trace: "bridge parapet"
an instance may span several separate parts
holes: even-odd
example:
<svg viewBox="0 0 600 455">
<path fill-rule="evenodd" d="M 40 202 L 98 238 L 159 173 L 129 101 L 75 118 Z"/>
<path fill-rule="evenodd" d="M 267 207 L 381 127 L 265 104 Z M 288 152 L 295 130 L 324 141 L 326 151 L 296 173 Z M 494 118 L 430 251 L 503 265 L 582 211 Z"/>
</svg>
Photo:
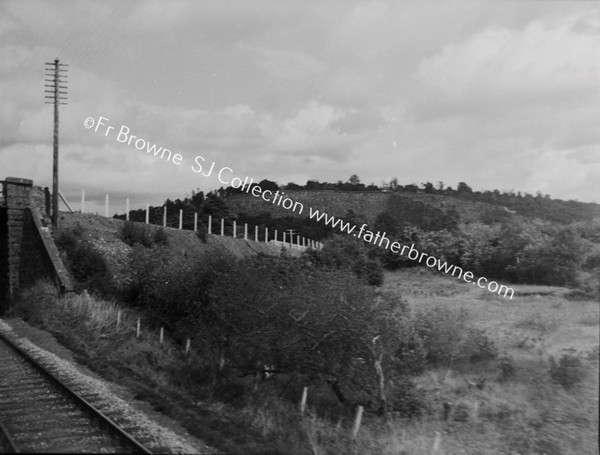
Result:
<svg viewBox="0 0 600 455">
<path fill-rule="evenodd" d="M 6 312 L 9 304 L 16 296 L 18 289 L 22 286 L 32 283 L 35 279 L 47 277 L 54 280 L 61 290 L 67 290 L 70 286 L 68 278 L 64 278 L 66 272 L 57 253 L 50 235 L 45 226 L 45 221 L 42 213 L 47 214 L 49 198 L 48 191 L 32 185 L 33 180 L 21 178 L 9 177 L 1 182 L 2 190 L 0 209 L 0 314 Z"/>
</svg>

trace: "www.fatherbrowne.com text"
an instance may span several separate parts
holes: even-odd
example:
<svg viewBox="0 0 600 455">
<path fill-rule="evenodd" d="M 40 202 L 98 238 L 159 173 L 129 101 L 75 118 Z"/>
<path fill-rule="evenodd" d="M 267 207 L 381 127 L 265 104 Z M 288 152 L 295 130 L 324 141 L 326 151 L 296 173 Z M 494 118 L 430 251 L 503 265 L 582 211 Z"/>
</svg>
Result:
<svg viewBox="0 0 600 455">
<path fill-rule="evenodd" d="M 389 239 L 385 232 L 374 232 L 367 229 L 367 225 L 363 224 L 356 233 L 357 226 L 309 207 L 309 218 L 314 219 L 364 241 L 388 249 L 392 252 L 424 264 L 428 267 L 433 268 L 487 290 L 512 299 L 514 294 L 514 289 L 482 277 L 474 281 L 475 275 L 470 271 L 464 272 L 462 268 L 453 265 L 418 250 L 412 244 L 408 246 Z M 191 167 L 192 172 L 207 177 L 215 174 L 221 183 L 240 190 L 267 202 L 284 208 L 300 215 L 304 212 L 304 205 L 285 196 L 285 192 L 266 190 L 255 184 L 253 179 L 246 176 L 243 180 L 235 176 L 235 172 L 230 167 L 223 167 L 215 169 L 217 163 L 213 162 L 205 169 L 206 162 L 203 156 L 196 156 Z M 102 133 L 107 137 L 113 134 L 118 142 L 125 143 L 149 154 L 171 163 L 176 166 L 183 164 L 184 159 L 182 155 L 131 134 L 129 127 L 122 125 L 118 129 L 108 124 L 109 118 L 100 116 L 97 120 L 92 117 L 87 117 L 83 122 L 86 129 Z"/>
</svg>

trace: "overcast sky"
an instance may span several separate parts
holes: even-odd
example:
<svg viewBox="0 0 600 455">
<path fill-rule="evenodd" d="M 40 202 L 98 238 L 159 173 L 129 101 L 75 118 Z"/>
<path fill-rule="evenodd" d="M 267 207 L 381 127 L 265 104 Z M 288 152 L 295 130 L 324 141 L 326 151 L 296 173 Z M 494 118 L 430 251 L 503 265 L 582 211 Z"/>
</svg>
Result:
<svg viewBox="0 0 600 455">
<path fill-rule="evenodd" d="M 57 58 L 68 65 L 69 104 L 61 107 L 61 190 L 78 209 L 80 189 L 85 187 L 88 198 L 103 201 L 103 193 L 110 193 L 116 212 L 129 196 L 133 205 L 160 204 L 167 198 L 183 197 L 198 188 L 205 191 L 222 186 L 214 176 L 205 177 L 192 171 L 195 156 L 201 155 L 217 169 L 227 166 L 238 176 L 304 184 L 308 179 L 336 182 L 357 173 L 364 184 L 379 184 L 396 176 L 401 184 L 443 181 L 453 187 L 463 180 L 476 190 L 509 190 L 547 193 L 556 198 L 600 202 L 600 3 L 571 1 L 282 1 L 195 1 L 58 1 L 11 0 L 0 2 L 0 180 L 8 176 L 28 177 L 43 186 L 51 186 L 53 107 L 44 104 L 44 63 Z M 179 166 L 117 141 L 117 131 L 124 125 L 142 141 L 167 148 L 183 157 Z M 83 120 L 102 116 L 116 130 L 86 129 Z"/>
</svg>

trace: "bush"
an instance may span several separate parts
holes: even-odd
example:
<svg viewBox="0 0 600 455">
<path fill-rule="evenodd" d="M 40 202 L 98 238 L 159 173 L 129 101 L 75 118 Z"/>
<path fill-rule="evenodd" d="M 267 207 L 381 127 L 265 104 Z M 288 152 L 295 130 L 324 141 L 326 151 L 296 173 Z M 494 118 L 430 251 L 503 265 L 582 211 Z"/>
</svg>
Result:
<svg viewBox="0 0 600 455">
<path fill-rule="evenodd" d="M 550 359 L 550 364 L 549 373 L 552 380 L 567 389 L 571 388 L 582 380 L 585 372 L 581 360 L 577 357 L 571 354 L 563 354 L 557 363 L 552 356 Z"/>
<path fill-rule="evenodd" d="M 483 331 L 469 326 L 468 314 L 462 310 L 457 311 L 442 307 L 436 307 L 431 309 L 417 313 L 413 318 L 414 327 L 425 351 L 427 362 L 432 366 L 449 366 L 453 364 L 467 361 L 474 362 L 494 359 L 497 355 L 497 350 L 494 344 Z"/>
<path fill-rule="evenodd" d="M 63 230 L 58 233 L 55 240 L 56 244 L 66 255 L 68 268 L 72 276 L 76 282 L 75 286 L 76 290 L 88 289 L 100 295 L 108 295 L 115 292 L 115 287 L 102 254 L 97 251 L 94 246 L 85 240 L 83 235 L 85 231 L 81 226 L 77 225 L 75 228 Z"/>
<path fill-rule="evenodd" d="M 152 237 L 153 244 L 166 246 L 168 245 L 168 237 L 166 231 L 161 227 L 156 230 L 155 231 L 153 236 Z"/>
<path fill-rule="evenodd" d="M 131 221 L 126 221 L 121 229 L 121 236 L 122 240 L 130 246 L 133 247 L 136 245 L 141 245 L 145 247 L 150 247 L 155 243 L 149 232 L 149 228 L 144 224 L 139 223 L 135 223 Z"/>
</svg>

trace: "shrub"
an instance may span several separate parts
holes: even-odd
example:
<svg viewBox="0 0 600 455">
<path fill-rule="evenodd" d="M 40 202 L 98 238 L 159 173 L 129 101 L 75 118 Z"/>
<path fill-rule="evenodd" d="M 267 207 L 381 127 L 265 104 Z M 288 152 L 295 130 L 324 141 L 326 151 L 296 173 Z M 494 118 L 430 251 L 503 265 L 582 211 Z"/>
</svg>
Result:
<svg viewBox="0 0 600 455">
<path fill-rule="evenodd" d="M 168 237 L 166 231 L 161 227 L 157 229 L 156 229 L 153 236 L 152 237 L 153 244 L 166 246 L 168 245 Z"/>
<path fill-rule="evenodd" d="M 580 359 L 572 354 L 563 354 L 557 363 L 552 356 L 550 359 L 550 367 L 549 372 L 551 379 L 563 387 L 567 389 L 571 388 L 582 380 L 584 375 L 584 368 Z"/>
<path fill-rule="evenodd" d="M 135 223 L 131 221 L 126 221 L 121 229 L 121 237 L 123 241 L 132 247 L 139 244 L 145 247 L 151 247 L 154 243 L 149 231 L 148 227 L 144 224 L 139 223 Z"/>
<path fill-rule="evenodd" d="M 57 245 L 66 255 L 68 268 L 72 276 L 76 282 L 75 286 L 76 290 L 88 289 L 100 295 L 108 295 L 115 292 L 115 287 L 102 254 L 97 251 L 94 246 L 84 239 L 84 229 L 78 225 L 75 228 L 59 231 L 55 241 Z"/>
<path fill-rule="evenodd" d="M 514 362 L 512 358 L 505 354 L 500 358 L 499 369 L 500 370 L 499 379 L 501 381 L 506 381 L 511 379 L 515 376 L 516 370 Z"/>
<path fill-rule="evenodd" d="M 494 344 L 482 330 L 469 327 L 468 314 L 462 310 L 453 310 L 442 307 L 436 307 L 431 309 L 419 312 L 413 318 L 414 327 L 425 351 L 427 362 L 433 366 L 449 366 L 454 363 L 467 361 L 474 362 L 494 359 L 497 355 L 497 350 Z"/>
</svg>

